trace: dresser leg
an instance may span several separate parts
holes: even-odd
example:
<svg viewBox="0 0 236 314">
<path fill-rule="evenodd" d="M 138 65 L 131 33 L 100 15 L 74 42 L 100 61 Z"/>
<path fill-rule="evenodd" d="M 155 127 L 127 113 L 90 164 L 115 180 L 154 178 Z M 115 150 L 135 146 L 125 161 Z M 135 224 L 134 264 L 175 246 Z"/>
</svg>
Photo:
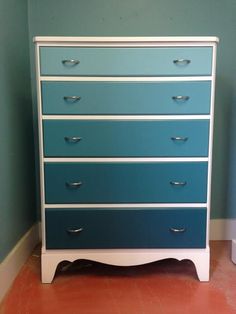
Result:
<svg viewBox="0 0 236 314">
<path fill-rule="evenodd" d="M 200 281 L 209 281 L 210 263 L 210 257 L 209 252 L 205 252 L 192 258 L 191 259 L 195 265 L 196 270 L 198 277 Z"/>
<path fill-rule="evenodd" d="M 55 256 L 51 256 L 46 254 L 42 254 L 41 259 L 41 279 L 42 283 L 51 283 L 54 277 L 57 266 L 61 259 L 59 259 Z"/>
</svg>

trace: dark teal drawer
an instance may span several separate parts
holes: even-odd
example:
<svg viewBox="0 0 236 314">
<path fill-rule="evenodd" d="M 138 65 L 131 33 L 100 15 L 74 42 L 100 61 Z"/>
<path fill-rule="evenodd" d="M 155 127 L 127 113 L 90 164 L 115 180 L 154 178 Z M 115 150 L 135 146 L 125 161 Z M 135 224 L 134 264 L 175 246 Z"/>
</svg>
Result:
<svg viewBox="0 0 236 314">
<path fill-rule="evenodd" d="M 46 209 L 46 249 L 84 249 L 89 248 L 93 249 L 110 248 L 205 248 L 206 244 L 206 208 L 181 208 L 169 209 L 163 208 L 147 209 L 143 208 L 104 209 L 75 209 L 66 208 L 62 209 Z"/>
<path fill-rule="evenodd" d="M 160 163 L 156 162 L 150 163 L 113 163 L 100 162 L 94 163 L 45 163 L 45 199 L 46 203 L 144 203 L 205 203 L 207 195 L 207 162 L 166 162 Z"/>
<path fill-rule="evenodd" d="M 136 120 L 115 120 L 111 121 L 105 120 L 43 120 L 44 138 L 44 155 L 48 157 L 83 157 L 89 156 L 110 157 L 128 157 L 177 156 L 208 156 L 208 144 L 209 120 L 186 120 L 150 121 L 146 120 L 142 121 Z"/>
<path fill-rule="evenodd" d="M 94 48 L 72 47 L 40 47 L 41 75 L 54 75 L 71 76 L 75 75 L 86 76 L 146 76 L 167 75 L 171 76 L 204 75 L 210 75 L 212 70 L 212 47 L 187 47 L 165 48 L 123 48 Z M 72 62 L 69 60 L 75 60 Z"/>
<path fill-rule="evenodd" d="M 42 84 L 42 105 L 44 114 L 209 114 L 210 111 L 211 81 L 193 82 L 136 82 L 50 82 L 44 81 Z"/>
</svg>

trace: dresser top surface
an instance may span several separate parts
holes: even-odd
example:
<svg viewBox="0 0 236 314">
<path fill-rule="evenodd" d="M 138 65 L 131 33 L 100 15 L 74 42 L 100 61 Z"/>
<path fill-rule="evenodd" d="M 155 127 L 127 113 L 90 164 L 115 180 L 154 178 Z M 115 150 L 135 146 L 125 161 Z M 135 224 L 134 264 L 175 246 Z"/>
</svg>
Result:
<svg viewBox="0 0 236 314">
<path fill-rule="evenodd" d="M 138 43 L 136 44 L 142 43 L 153 44 L 157 43 L 158 44 L 162 43 L 164 44 L 187 43 L 219 43 L 219 38 L 212 36 L 196 36 L 188 37 L 190 36 L 181 37 L 177 36 L 165 37 L 120 37 L 78 37 L 56 36 L 37 36 L 32 39 L 36 43 L 46 44 L 55 43 L 61 44 L 86 43 L 111 43 L 109 44 L 116 43 Z"/>
</svg>

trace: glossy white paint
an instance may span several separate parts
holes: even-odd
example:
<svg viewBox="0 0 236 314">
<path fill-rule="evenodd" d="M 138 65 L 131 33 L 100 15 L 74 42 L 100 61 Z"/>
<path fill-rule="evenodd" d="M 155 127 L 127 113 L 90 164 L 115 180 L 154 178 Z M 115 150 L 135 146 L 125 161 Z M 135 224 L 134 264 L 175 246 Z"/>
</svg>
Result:
<svg viewBox="0 0 236 314">
<path fill-rule="evenodd" d="M 192 261 L 195 265 L 198 277 L 200 281 L 209 281 L 209 246 L 205 249 L 147 249 L 131 249 L 99 250 L 52 250 L 54 252 L 42 251 L 42 283 L 51 283 L 53 279 L 56 266 L 63 260 L 72 262 L 79 259 L 86 259 L 118 266 L 131 266 L 144 264 L 169 258 L 173 258 L 179 260 L 188 259 Z"/>
<path fill-rule="evenodd" d="M 94 46 L 94 43 L 112 43 L 113 45 L 119 43 L 127 42 L 129 45 L 133 43 L 138 43 L 145 46 L 149 43 L 156 45 L 163 43 L 167 46 L 177 43 L 177 45 L 182 44 L 187 45 L 185 44 L 192 45 L 198 43 L 202 44 L 202 43 L 210 45 L 210 43 L 218 43 L 219 39 L 214 36 L 196 36 L 192 37 L 190 36 L 180 37 L 176 36 L 158 37 L 148 37 L 150 36 L 144 37 L 140 36 L 130 37 L 111 37 L 107 36 L 101 37 L 73 37 L 67 36 L 69 37 L 53 36 L 34 36 L 34 42 L 42 44 L 45 43 L 50 43 L 50 45 L 56 44 L 60 44 L 64 43 L 68 45 L 68 43 L 72 43 L 74 45 L 79 45 L 82 43 L 90 43 Z"/>
</svg>

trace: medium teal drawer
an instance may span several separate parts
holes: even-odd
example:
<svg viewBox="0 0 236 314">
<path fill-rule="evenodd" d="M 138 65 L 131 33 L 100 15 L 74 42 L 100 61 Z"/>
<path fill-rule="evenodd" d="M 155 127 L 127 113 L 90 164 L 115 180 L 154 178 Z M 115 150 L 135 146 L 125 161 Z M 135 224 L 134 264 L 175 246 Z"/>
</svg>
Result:
<svg viewBox="0 0 236 314">
<path fill-rule="evenodd" d="M 141 121 L 137 120 L 115 120 L 111 121 L 105 120 L 43 120 L 44 140 L 44 155 L 47 157 L 84 157 L 88 156 L 107 157 L 151 157 L 158 156 L 162 157 L 181 156 L 208 156 L 208 144 L 209 120 L 185 120 L 151 121 L 145 120 Z"/>
<path fill-rule="evenodd" d="M 120 163 L 108 162 L 86 163 L 65 163 L 62 162 L 58 163 L 45 163 L 45 203 L 133 203 L 202 203 L 206 202 L 207 192 L 207 162 L 166 162 L 160 163 L 156 162 L 148 163 L 134 163 L 128 162 Z"/>
<path fill-rule="evenodd" d="M 41 75 L 84 76 L 154 76 L 159 75 L 176 76 L 199 75 L 210 75 L 212 70 L 212 47 L 187 47 L 165 48 L 104 48 L 62 47 L 40 47 Z"/>
<path fill-rule="evenodd" d="M 98 209 L 73 209 L 69 208 L 59 209 L 46 209 L 46 249 L 84 249 L 89 248 L 93 249 L 110 248 L 204 248 L 206 245 L 206 208 L 174 208 L 176 209 L 160 208 L 149 209 L 141 208 L 126 208 L 118 209 L 112 208 L 108 209 L 104 208 Z"/>
<path fill-rule="evenodd" d="M 43 114 L 209 114 L 210 111 L 211 81 L 184 82 L 127 82 L 52 82 L 44 81 L 42 84 L 42 100 Z"/>
</svg>

